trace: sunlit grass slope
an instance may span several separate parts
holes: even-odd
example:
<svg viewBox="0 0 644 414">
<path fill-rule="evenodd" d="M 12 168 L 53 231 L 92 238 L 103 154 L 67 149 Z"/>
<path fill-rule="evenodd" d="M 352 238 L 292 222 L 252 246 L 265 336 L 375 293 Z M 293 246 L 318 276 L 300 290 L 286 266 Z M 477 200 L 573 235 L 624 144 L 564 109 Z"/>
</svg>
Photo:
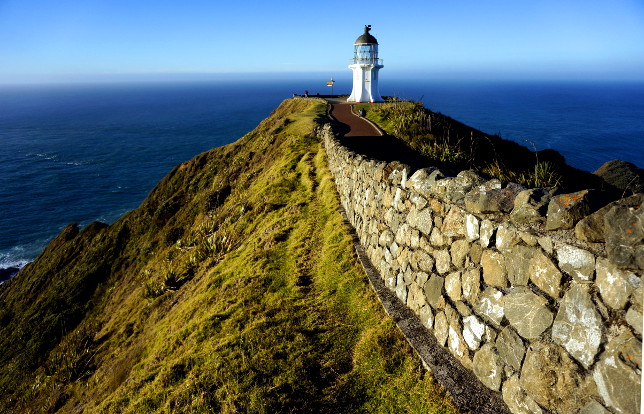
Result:
<svg viewBox="0 0 644 414">
<path fill-rule="evenodd" d="M 320 142 L 311 131 L 325 116 L 324 104 L 288 99 L 254 130 L 236 143 L 204 153 L 172 170 L 140 207 L 109 227 L 94 225 L 78 234 L 71 227 L 48 247 L 47 251 L 16 278 L 0 288 L 0 345 L 7 351 L 0 359 L 0 412 L 93 412 L 118 413 L 172 412 L 400 412 L 457 413 L 445 392 L 435 385 L 390 319 L 384 313 L 356 259 L 351 240 L 338 211 L 339 202 Z"/>
</svg>

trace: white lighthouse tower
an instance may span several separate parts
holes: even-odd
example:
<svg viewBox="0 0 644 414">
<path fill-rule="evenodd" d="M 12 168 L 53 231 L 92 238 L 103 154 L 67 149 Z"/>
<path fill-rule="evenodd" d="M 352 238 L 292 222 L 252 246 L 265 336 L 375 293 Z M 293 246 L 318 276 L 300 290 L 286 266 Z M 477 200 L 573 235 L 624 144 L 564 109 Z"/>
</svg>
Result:
<svg viewBox="0 0 644 414">
<path fill-rule="evenodd" d="M 354 45 L 354 56 L 349 67 L 353 72 L 353 87 L 351 95 L 347 100 L 349 102 L 382 102 L 378 87 L 378 71 L 383 68 L 382 59 L 378 59 L 378 43 L 375 37 L 370 34 L 371 25 L 366 25 L 362 35 L 358 37 Z"/>
</svg>

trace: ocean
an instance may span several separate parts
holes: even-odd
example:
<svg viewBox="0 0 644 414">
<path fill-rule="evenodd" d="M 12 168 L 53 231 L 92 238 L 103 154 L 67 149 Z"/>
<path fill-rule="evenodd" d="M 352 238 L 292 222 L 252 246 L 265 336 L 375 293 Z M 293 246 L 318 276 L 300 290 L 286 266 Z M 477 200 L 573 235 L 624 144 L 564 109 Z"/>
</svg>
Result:
<svg viewBox="0 0 644 414">
<path fill-rule="evenodd" d="M 34 259 L 46 244 L 67 224 L 76 222 L 83 226 L 95 220 L 111 223 L 126 212 L 137 207 L 160 179 L 176 165 L 206 150 L 233 142 L 251 130 L 283 100 L 306 89 L 312 94 L 330 92 L 323 79 L 203 81 L 199 82 L 0 86 L 0 268 L 19 267 Z M 503 82 L 443 82 L 427 80 L 389 79 L 381 77 L 381 94 L 424 101 L 426 106 L 476 128 L 539 149 L 551 148 L 562 152 L 569 164 L 592 172 L 606 161 L 617 158 L 644 166 L 644 84 L 623 83 Z M 351 87 L 349 78 L 336 82 L 335 93 L 349 93 Z"/>
</svg>

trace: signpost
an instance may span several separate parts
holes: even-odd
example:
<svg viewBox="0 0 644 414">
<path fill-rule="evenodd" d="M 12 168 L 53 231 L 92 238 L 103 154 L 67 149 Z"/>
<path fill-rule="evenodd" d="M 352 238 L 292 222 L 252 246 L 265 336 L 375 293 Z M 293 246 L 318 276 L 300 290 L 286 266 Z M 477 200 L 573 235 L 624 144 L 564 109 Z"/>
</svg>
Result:
<svg viewBox="0 0 644 414">
<path fill-rule="evenodd" d="M 333 98 L 333 87 L 335 82 L 333 78 L 331 76 L 331 80 L 330 81 L 326 83 L 326 85 L 331 87 L 332 91 L 331 90 L 331 95 Z"/>
</svg>

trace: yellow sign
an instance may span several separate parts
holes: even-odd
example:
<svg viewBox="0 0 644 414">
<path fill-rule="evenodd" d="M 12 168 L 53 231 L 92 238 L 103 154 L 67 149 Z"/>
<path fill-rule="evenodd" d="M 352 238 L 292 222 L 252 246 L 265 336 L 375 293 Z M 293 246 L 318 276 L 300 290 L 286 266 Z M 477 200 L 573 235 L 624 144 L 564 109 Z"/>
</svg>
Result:
<svg viewBox="0 0 644 414">
<path fill-rule="evenodd" d="M 333 86 L 334 82 L 327 82 L 326 85 L 329 86 Z"/>
</svg>

